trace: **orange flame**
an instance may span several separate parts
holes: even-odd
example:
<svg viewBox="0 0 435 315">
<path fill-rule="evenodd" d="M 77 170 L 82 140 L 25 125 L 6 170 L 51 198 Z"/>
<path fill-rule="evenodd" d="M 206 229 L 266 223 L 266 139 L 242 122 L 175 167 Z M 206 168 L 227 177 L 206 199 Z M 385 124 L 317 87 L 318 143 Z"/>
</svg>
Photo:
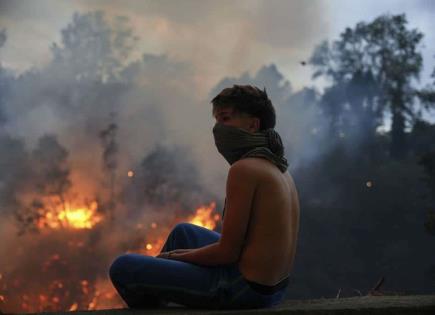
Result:
<svg viewBox="0 0 435 315">
<path fill-rule="evenodd" d="M 89 207 L 75 207 L 68 203 L 66 203 L 64 207 L 60 206 L 52 211 L 48 211 L 41 217 L 37 223 L 37 226 L 40 228 L 49 227 L 55 229 L 64 227 L 68 227 L 78 229 L 90 229 L 96 224 L 100 222 L 102 218 L 97 212 L 98 206 L 97 202 L 93 201 Z"/>
<path fill-rule="evenodd" d="M 67 310 L 74 311 L 85 309 L 89 310 L 111 308 L 123 308 L 123 302 L 108 279 L 91 280 L 79 278 L 75 284 L 63 279 L 57 279 L 51 282 L 47 292 L 33 292 L 28 295 L 22 295 L 18 304 L 23 312 Z M 138 245 L 140 249 L 135 251 L 154 256 L 159 253 L 167 237 L 169 228 L 178 222 L 188 222 L 211 230 L 215 229 L 220 218 L 219 214 L 215 212 L 216 206 L 215 201 L 208 204 L 202 205 L 196 208 L 191 216 L 174 218 L 174 221 L 138 223 L 136 227 L 141 233 L 145 232 L 145 241 L 140 240 Z M 57 204 L 49 209 L 40 209 L 41 217 L 37 223 L 38 228 L 49 228 L 53 229 L 70 228 L 69 233 L 77 233 L 74 229 L 91 229 L 104 218 L 97 212 L 98 208 L 97 202 L 93 202 L 85 207 L 71 203 Z M 68 255 L 53 252 L 42 265 L 42 272 L 49 272 L 56 270 L 56 266 L 63 266 L 68 263 Z M 81 250 L 86 244 L 79 237 L 68 240 L 67 245 Z M 0 291 L 0 305 L 9 301 L 9 296 Z M 5 274 L 0 274 L 0 281 L 6 278 Z M 16 288 L 20 285 L 17 281 Z M 75 292 L 73 297 L 71 292 Z"/>
<path fill-rule="evenodd" d="M 207 205 L 203 205 L 195 209 L 195 214 L 189 218 L 176 221 L 187 222 L 213 230 L 215 229 L 220 218 L 220 214 L 214 213 L 216 207 L 216 203 L 214 201 Z M 157 235 L 152 231 L 149 231 L 150 233 L 147 240 L 139 251 L 147 255 L 155 256 L 159 254 L 165 242 L 167 234 L 163 235 L 161 234 L 167 231 L 159 230 Z M 156 222 L 152 222 L 151 225 L 152 230 L 156 230 L 158 226 Z M 142 223 L 136 227 L 139 229 L 143 228 Z M 152 236 L 152 234 L 156 236 Z"/>
<path fill-rule="evenodd" d="M 205 205 L 200 207 L 196 209 L 196 213 L 194 217 L 190 220 L 190 223 L 198 225 L 206 228 L 211 230 L 215 229 L 216 225 L 216 223 L 219 219 L 220 217 L 219 213 L 212 216 L 212 212 L 214 211 L 216 207 L 216 203 L 215 202 L 211 202 L 208 206 Z"/>
<path fill-rule="evenodd" d="M 76 311 L 78 308 L 78 304 L 76 303 L 74 303 L 70 306 L 69 311 Z"/>
</svg>

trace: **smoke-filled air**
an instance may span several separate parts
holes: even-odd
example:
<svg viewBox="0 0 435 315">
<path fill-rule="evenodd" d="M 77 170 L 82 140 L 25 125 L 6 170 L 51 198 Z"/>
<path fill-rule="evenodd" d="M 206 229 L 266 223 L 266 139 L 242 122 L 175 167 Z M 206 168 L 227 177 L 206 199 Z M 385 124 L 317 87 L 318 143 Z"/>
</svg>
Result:
<svg viewBox="0 0 435 315">
<path fill-rule="evenodd" d="M 183 1 L 31 2 L 0 1 L 0 311 L 8 313 L 100 309 L 125 307 L 108 278 L 108 268 L 115 257 L 125 253 L 158 254 L 170 230 L 179 222 L 190 222 L 220 232 L 228 165 L 214 146 L 211 99 L 224 88 L 239 84 L 252 84 L 266 90 L 277 112 L 277 125 L 300 197 L 301 221 L 298 248 L 286 298 L 304 299 L 341 296 L 365 295 L 381 280 L 385 294 L 435 293 L 435 115 L 435 46 L 427 44 L 424 24 L 412 24 L 406 12 L 379 11 L 369 18 L 357 16 L 339 29 L 324 14 L 339 2 L 267 1 Z"/>
</svg>

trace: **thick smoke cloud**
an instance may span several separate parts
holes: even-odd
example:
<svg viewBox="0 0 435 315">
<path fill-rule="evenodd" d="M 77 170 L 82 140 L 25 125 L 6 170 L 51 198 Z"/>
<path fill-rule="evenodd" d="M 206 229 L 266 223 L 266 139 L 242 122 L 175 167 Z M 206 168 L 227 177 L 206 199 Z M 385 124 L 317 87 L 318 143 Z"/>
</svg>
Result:
<svg viewBox="0 0 435 315">
<path fill-rule="evenodd" d="M 224 198 L 227 163 L 217 152 L 212 136 L 211 98 L 223 88 L 237 83 L 254 84 L 266 88 L 278 111 L 279 128 L 287 144 L 298 137 L 302 146 L 304 136 L 295 130 L 308 121 L 300 115 L 293 113 L 296 104 L 304 101 L 295 101 L 298 95 L 274 64 L 260 68 L 253 76 L 247 71 L 239 77 L 225 78 L 204 94 L 202 90 L 211 83 L 203 84 L 210 72 L 204 67 L 194 61 L 169 53 L 155 54 L 140 49 L 134 18 L 113 17 L 101 11 L 74 14 L 61 33 L 61 39 L 51 45 L 49 63 L 17 75 L 7 75 L 2 86 L 4 120 L 1 129 L 0 150 L 8 154 L 2 155 L 0 196 L 2 217 L 7 218 L 3 231 L 5 239 L 22 243 L 22 247 L 1 268 L 8 278 L 19 278 L 20 269 L 32 270 L 28 264 L 21 264 L 22 256 L 19 252 L 44 250 L 46 262 L 40 262 L 59 269 L 59 273 L 68 272 L 69 263 L 80 262 L 80 256 L 66 253 L 60 241 L 68 235 L 49 236 L 50 243 L 45 243 L 44 234 L 30 241 L 32 233 L 41 229 L 40 221 L 48 210 L 62 209 L 71 199 L 90 206 L 93 200 L 98 201 L 100 214 L 105 216 L 107 224 L 112 223 L 110 237 L 106 237 L 108 225 L 103 225 L 69 246 L 83 246 L 98 254 L 105 266 L 119 253 L 144 247 L 144 234 L 124 233 L 138 222 L 145 225 L 153 221 L 163 223 L 161 234 L 172 224 L 171 216 L 187 216 L 198 205 L 216 201 L 219 213 Z M 107 271 L 96 265 L 92 267 L 94 274 L 83 273 L 93 284 L 104 280 Z M 294 132 L 284 128 L 290 120 L 301 124 L 293 124 Z M 184 24 L 183 20 L 176 19 L 170 23 Z M 64 297 L 65 305 L 74 302 Z M 5 254 L 10 248 L 4 247 L 0 250 Z M 10 265 L 20 266 L 11 271 Z M 205 13 L 212 9 L 204 6 Z M 202 75 L 200 69 L 206 69 L 206 73 Z"/>
<path fill-rule="evenodd" d="M 41 267 L 54 269 L 61 278 L 65 274 L 81 274 L 96 286 L 107 284 L 107 267 L 116 255 L 131 250 L 143 249 L 155 231 L 148 227 L 151 222 L 162 222 L 161 236 L 175 223 L 174 217 L 183 218 L 199 204 L 216 201 L 221 211 L 228 165 L 215 149 L 212 136 L 211 99 L 224 88 L 236 84 L 253 84 L 266 89 L 277 111 L 277 128 L 283 139 L 292 172 L 300 188 L 305 213 L 299 262 L 295 274 L 301 274 L 294 291 L 305 297 L 326 287 L 331 290 L 336 287 L 335 274 L 341 255 L 329 255 L 325 250 L 343 248 L 349 268 L 354 267 L 368 275 L 371 271 L 353 250 L 386 233 L 382 231 L 369 236 L 352 224 L 364 218 L 367 227 L 381 217 L 384 226 L 390 226 L 391 207 L 383 196 L 395 194 L 397 190 L 390 176 L 402 170 L 404 180 L 413 176 L 415 191 L 402 206 L 402 214 L 423 188 L 416 178 L 421 170 L 394 164 L 386 170 L 372 171 L 364 153 L 353 165 L 359 136 L 331 139 L 327 131 L 330 123 L 318 107 L 322 95 L 314 88 L 295 89 L 300 72 L 308 72 L 301 62 L 305 58 L 304 47 L 312 47 L 322 34 L 316 30 L 326 25 L 320 14 L 322 7 L 317 1 L 305 6 L 300 2 L 262 1 L 236 2 L 186 1 L 182 7 L 175 7 L 172 2 L 59 2 L 41 2 L 41 6 L 60 8 L 60 18 L 46 16 L 49 22 L 37 29 L 56 29 L 56 36 L 47 35 L 53 44 L 47 47 L 45 61 L 19 74 L 11 70 L 10 63 L 0 60 L 0 211 L 1 218 L 0 235 L 6 244 L 0 248 L 0 257 L 8 256 L 8 261 L 0 260 L 0 267 L 5 279 L 19 278 L 22 269 L 25 278 L 41 266 L 25 259 L 27 253 L 35 257 L 39 250 L 47 260 Z M 112 225 L 100 225 L 89 232 L 70 234 L 65 230 L 44 240 L 45 233 L 35 236 L 27 231 L 41 216 L 41 212 L 53 198 L 59 203 L 65 197 L 89 204 L 98 200 L 100 214 L 114 218 Z M 7 3 L 11 16 L 1 15 L 6 27 L 13 25 L 10 19 L 24 13 L 33 17 L 19 26 L 28 28 L 42 22 L 30 12 L 37 4 L 22 5 Z M 9 58 L 6 48 L 26 42 L 10 27 L 0 37 L 2 58 Z M 289 60 L 299 68 L 287 77 L 274 61 Z M 387 246 L 394 255 L 385 256 L 385 267 L 391 257 L 399 259 L 404 255 L 397 247 L 389 244 L 377 248 L 381 254 Z M 100 258 L 98 265 L 93 259 L 89 269 L 83 262 L 82 249 L 87 260 L 95 254 Z M 319 270 L 318 252 L 331 260 Z M 17 221 L 27 232 L 17 238 Z M 73 282 L 73 295 L 85 290 Z M 67 308 L 75 301 L 62 297 Z M 341 228 L 334 234 L 328 230 L 335 225 Z M 9 256 L 18 241 L 23 245 Z M 79 307 L 86 307 L 90 303 L 84 298 Z M 418 220 L 413 218 L 414 230 L 418 230 Z M 46 281 L 42 273 L 35 283 Z M 406 225 L 407 217 L 402 215 L 401 224 Z M 362 246 L 368 257 L 371 248 Z M 50 254 L 57 251 L 63 253 L 60 257 Z M 336 151 L 334 140 L 342 144 Z M 339 152 L 350 148 L 350 155 Z M 332 235 L 325 246 L 325 235 Z M 42 51 L 35 43 L 33 51 Z M 371 281 L 366 279 L 363 286 L 369 286 Z M 72 14 L 77 7 L 82 13 Z M 17 288 L 25 288 L 25 280 Z M 76 263 L 71 270 L 68 262 Z M 46 26 L 64 24 L 58 28 Z M 64 244 L 73 235 L 77 237 Z"/>
<path fill-rule="evenodd" d="M 320 1 L 312 1 L 307 5 L 301 1 L 206 1 L 189 1 L 183 1 L 183 6 L 176 6 L 170 1 L 75 1 L 44 1 L 26 4 L 8 2 L 7 7 L 8 14 L 1 18 L 3 26 L 9 28 L 14 42 L 20 41 L 20 52 L 17 47 L 6 50 L 4 56 L 7 63 L 21 70 L 28 68 L 29 64 L 37 67 L 49 61 L 48 43 L 59 40 L 59 29 L 64 28 L 70 16 L 76 11 L 84 12 L 103 9 L 109 16 L 128 15 L 137 35 L 141 38 L 138 46 L 142 52 L 151 52 L 158 55 L 165 54 L 171 59 L 191 64 L 194 72 L 195 91 L 204 97 L 215 84 L 223 77 L 229 75 L 233 76 L 257 68 L 262 64 L 279 62 L 296 75 L 307 79 L 308 74 L 299 66 L 298 61 L 306 58 L 312 46 L 323 38 L 328 28 L 328 18 L 325 14 L 326 5 Z M 134 59 L 140 58 L 141 52 L 133 52 Z M 16 25 L 15 21 L 19 17 L 23 24 Z M 46 14 L 54 11 L 58 12 L 57 16 Z M 26 29 L 36 30 L 33 34 L 29 34 Z M 40 14 L 34 15 L 35 10 Z M 26 43 L 31 44 L 25 48 Z"/>
<path fill-rule="evenodd" d="M 98 253 L 101 259 L 97 265 L 90 267 L 92 275 L 85 272 L 82 276 L 94 286 L 97 280 L 107 284 L 107 267 L 116 256 L 128 250 L 144 248 L 145 237 L 151 237 L 151 232 L 138 234 L 136 223 L 148 226 L 152 222 L 162 223 L 160 238 L 179 219 L 192 215 L 195 208 L 215 200 L 220 204 L 216 190 L 203 183 L 208 179 L 215 180 L 210 172 L 200 172 L 201 161 L 206 160 L 212 151 L 210 110 L 195 92 L 191 65 L 171 60 L 166 56 L 146 53 L 138 60 L 128 63 L 122 63 L 135 40 L 127 18 L 107 19 L 101 11 L 74 15 L 70 23 L 62 32 L 62 41 L 53 44 L 51 49 L 52 57 L 48 65 L 17 75 L 8 75 L 2 67 L 1 108 L 4 117 L 0 131 L 0 208 L 3 239 L 21 244 L 20 249 L 10 254 L 8 260 L 0 263 L 1 276 L 10 283 L 11 279 L 25 279 L 32 270 L 32 261 L 24 264 L 22 254 L 40 250 L 42 262 L 35 258 L 33 265 L 49 264 L 58 271 L 36 281 L 32 292 L 37 295 L 37 286 L 42 286 L 53 277 L 65 278 L 72 263 L 88 268 L 80 262 L 80 255 L 70 255 L 62 245 L 62 239 L 69 239 L 68 232 L 47 236 L 45 220 L 47 211 L 57 214 L 73 201 L 91 208 L 92 202 L 97 200 L 99 215 L 106 217 L 106 223 L 88 234 L 77 233 L 77 238 L 68 247 L 83 246 Z M 3 294 L 7 297 L 9 309 L 30 309 L 19 304 L 21 293 L 25 294 L 23 283 L 17 282 L 14 292 L 21 292 L 13 299 L 10 285 Z M 75 302 L 63 296 L 63 308 Z M 111 237 L 104 237 L 112 218 Z M 3 257 L 11 248 L 3 245 L 0 249 Z M 43 234 L 32 238 L 31 234 L 42 230 Z M 83 270 L 78 267 L 74 272 L 81 275 Z M 87 304 L 86 300 L 76 302 L 82 305 Z M 126 227 L 133 232 L 125 233 Z M 220 158 L 214 153 L 215 161 Z M 128 177 L 129 171 L 135 176 Z"/>
</svg>

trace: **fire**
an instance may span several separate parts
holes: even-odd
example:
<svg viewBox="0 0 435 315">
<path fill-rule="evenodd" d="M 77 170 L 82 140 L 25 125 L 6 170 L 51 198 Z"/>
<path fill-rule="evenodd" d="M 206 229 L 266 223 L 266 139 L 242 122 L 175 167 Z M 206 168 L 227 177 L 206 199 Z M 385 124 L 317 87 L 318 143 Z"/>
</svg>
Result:
<svg viewBox="0 0 435 315">
<path fill-rule="evenodd" d="M 76 303 L 74 303 L 70 306 L 69 311 L 76 311 L 78 308 L 78 304 Z"/>
<path fill-rule="evenodd" d="M 60 206 L 54 209 L 54 211 L 48 211 L 41 217 L 37 223 L 37 226 L 40 228 L 49 227 L 55 229 L 59 228 L 68 227 L 78 229 L 90 229 L 102 220 L 102 218 L 97 212 L 98 207 L 98 203 L 94 201 L 90 205 L 89 207 L 75 207 L 66 202 L 64 207 Z"/>
<path fill-rule="evenodd" d="M 85 256 L 92 253 L 95 249 L 92 243 L 87 242 L 87 236 L 92 229 L 100 229 L 105 232 L 107 220 L 97 225 L 103 219 L 98 210 L 98 202 L 93 202 L 86 206 L 65 202 L 62 206 L 58 203 L 51 203 L 51 208 L 39 210 L 40 218 L 35 222 L 38 228 L 45 229 L 46 233 L 42 233 L 30 238 L 35 246 L 41 246 L 41 257 L 35 261 L 35 267 L 39 271 L 38 282 L 32 283 L 33 286 L 26 289 L 25 279 L 18 278 L 16 274 L 0 271 L 0 308 L 7 307 L 18 312 L 68 311 L 104 309 L 111 308 L 123 308 L 124 304 L 106 275 L 102 279 L 101 274 L 94 278 L 81 269 L 76 270 L 76 264 Z M 159 254 L 172 227 L 179 222 L 189 222 L 213 230 L 218 226 L 220 215 L 215 212 L 217 203 L 211 202 L 192 209 L 192 215 L 172 218 L 164 221 L 151 220 L 143 223 L 134 223 L 133 227 L 137 228 L 138 242 L 132 245 L 127 252 L 131 252 L 154 256 Z M 44 283 L 42 288 L 37 287 L 35 283 Z M 109 262 L 105 261 L 103 265 L 106 269 Z M 43 246 L 44 242 L 50 238 L 50 242 Z M 19 296 L 13 292 L 19 292 L 23 292 Z M 95 265 L 99 265 L 94 262 L 88 262 Z"/>
<path fill-rule="evenodd" d="M 211 202 L 208 206 L 205 205 L 200 207 L 196 209 L 196 213 L 194 217 L 190 220 L 190 223 L 198 225 L 206 228 L 211 230 L 215 229 L 216 225 L 216 222 L 219 220 L 220 216 L 219 214 L 214 214 L 212 217 L 212 212 L 214 211 L 216 207 L 216 203 L 215 202 Z"/>
<path fill-rule="evenodd" d="M 182 218 L 175 221 L 179 222 L 187 222 L 213 230 L 215 229 L 220 218 L 220 215 L 214 212 L 216 208 L 216 202 L 212 202 L 207 205 L 202 205 L 195 209 L 195 213 L 192 217 L 188 217 L 187 220 Z M 159 254 L 164 244 L 169 231 L 165 230 L 157 229 L 157 223 L 153 221 L 150 225 L 152 229 L 147 236 L 147 240 L 144 244 L 142 249 L 138 252 L 148 255 L 155 256 Z M 141 225 L 136 227 L 140 230 L 143 226 Z"/>
</svg>

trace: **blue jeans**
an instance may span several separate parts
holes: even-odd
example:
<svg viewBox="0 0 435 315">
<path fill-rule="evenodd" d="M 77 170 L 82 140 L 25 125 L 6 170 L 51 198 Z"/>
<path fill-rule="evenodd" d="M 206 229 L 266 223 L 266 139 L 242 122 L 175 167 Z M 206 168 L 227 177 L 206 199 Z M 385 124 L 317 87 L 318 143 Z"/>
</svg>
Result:
<svg viewBox="0 0 435 315">
<path fill-rule="evenodd" d="M 113 284 L 122 298 L 130 308 L 146 308 L 164 306 L 171 302 L 193 308 L 216 309 L 234 309 L 271 307 L 278 304 L 284 299 L 286 287 L 270 295 L 257 292 L 250 287 L 239 270 L 237 264 L 232 264 L 216 266 L 204 266 L 180 261 L 137 254 L 125 254 L 115 259 L 110 268 L 109 274 Z M 161 251 L 170 251 L 175 249 L 198 248 L 217 242 L 221 234 L 190 223 L 180 223 L 171 231 Z"/>
</svg>

